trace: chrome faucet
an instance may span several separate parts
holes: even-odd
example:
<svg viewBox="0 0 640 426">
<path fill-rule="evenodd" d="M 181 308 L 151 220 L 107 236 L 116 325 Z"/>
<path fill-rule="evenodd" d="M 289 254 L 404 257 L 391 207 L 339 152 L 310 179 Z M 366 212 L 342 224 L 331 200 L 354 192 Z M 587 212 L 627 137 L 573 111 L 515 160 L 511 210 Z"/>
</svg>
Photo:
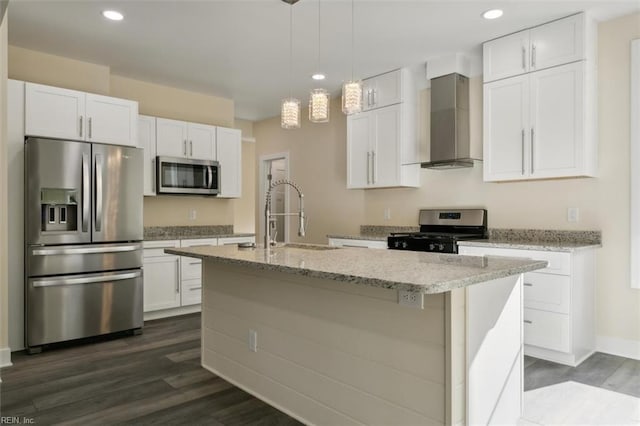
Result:
<svg viewBox="0 0 640 426">
<path fill-rule="evenodd" d="M 298 186 L 293 182 L 289 180 L 278 180 L 271 183 L 266 194 L 265 215 L 265 226 L 264 245 L 266 249 L 276 244 L 271 233 L 271 227 L 275 222 L 276 216 L 292 216 L 297 215 L 299 218 L 299 222 L 298 235 L 304 238 L 306 225 L 303 201 L 304 195 Z M 294 188 L 298 192 L 299 198 L 299 213 L 271 213 L 271 194 L 273 189 L 280 185 L 288 185 Z"/>
</svg>

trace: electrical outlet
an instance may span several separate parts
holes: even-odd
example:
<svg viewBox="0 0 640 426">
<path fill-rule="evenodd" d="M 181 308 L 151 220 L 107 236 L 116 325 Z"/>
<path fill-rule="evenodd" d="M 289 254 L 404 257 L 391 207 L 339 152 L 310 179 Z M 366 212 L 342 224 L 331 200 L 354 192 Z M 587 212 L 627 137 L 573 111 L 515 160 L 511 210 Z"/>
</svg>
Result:
<svg viewBox="0 0 640 426">
<path fill-rule="evenodd" d="M 257 352 L 257 332 L 254 330 L 249 329 L 249 335 L 248 342 L 249 350 L 253 352 Z"/>
<path fill-rule="evenodd" d="M 579 220 L 579 208 L 575 207 L 571 207 L 567 209 L 567 218 L 568 222 L 578 222 Z"/>
<path fill-rule="evenodd" d="M 190 209 L 189 212 L 189 216 L 188 214 L 189 220 L 196 220 L 197 215 L 197 211 L 194 209 Z"/>
<path fill-rule="evenodd" d="M 390 220 L 391 218 L 391 211 L 388 207 L 384 209 L 384 220 Z"/>
<path fill-rule="evenodd" d="M 423 309 L 424 295 L 421 293 L 409 291 L 401 290 L 398 293 L 398 303 L 403 306 L 411 307 L 421 309 Z"/>
</svg>

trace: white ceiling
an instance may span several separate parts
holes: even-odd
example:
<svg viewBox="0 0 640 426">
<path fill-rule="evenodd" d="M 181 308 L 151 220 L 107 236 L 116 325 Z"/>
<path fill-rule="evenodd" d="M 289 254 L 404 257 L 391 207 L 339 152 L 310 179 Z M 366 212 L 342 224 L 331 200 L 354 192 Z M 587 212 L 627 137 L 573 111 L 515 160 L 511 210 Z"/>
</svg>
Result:
<svg viewBox="0 0 640 426">
<path fill-rule="evenodd" d="M 235 101 L 236 117 L 253 120 L 279 115 L 279 101 L 291 91 L 305 103 L 310 89 L 321 86 L 337 94 L 342 81 L 350 77 L 351 59 L 351 2 L 347 0 L 321 0 L 321 69 L 329 76 L 323 84 L 314 83 L 310 77 L 317 64 L 318 0 L 301 0 L 293 6 L 294 62 L 292 79 L 289 72 L 289 5 L 279 0 L 91 0 L 59 1 L 11 0 L 9 10 L 9 42 L 14 45 L 109 66 L 114 74 L 231 98 Z M 550 0 L 355 0 L 355 77 L 366 77 L 403 66 L 420 66 L 427 58 L 458 52 L 466 52 L 478 55 L 483 41 L 580 11 L 589 10 L 600 21 L 640 10 L 640 0 L 602 0 L 598 1 Z M 99 13 L 108 7 L 124 12 L 125 20 L 121 22 L 106 21 Z M 481 18 L 480 13 L 496 6 L 506 12 L 500 20 L 488 21 Z"/>
</svg>

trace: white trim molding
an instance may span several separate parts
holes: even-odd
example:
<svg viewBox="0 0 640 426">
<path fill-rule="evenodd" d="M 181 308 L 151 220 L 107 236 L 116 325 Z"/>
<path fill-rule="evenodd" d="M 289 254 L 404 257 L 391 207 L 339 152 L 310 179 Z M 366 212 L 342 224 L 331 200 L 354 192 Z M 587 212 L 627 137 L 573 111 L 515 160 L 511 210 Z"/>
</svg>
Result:
<svg viewBox="0 0 640 426">
<path fill-rule="evenodd" d="M 10 348 L 6 347 L 8 348 L 1 348 L 0 351 L 0 368 L 4 368 L 9 367 L 13 365 L 11 361 L 11 352 Z"/>
<path fill-rule="evenodd" d="M 631 66 L 630 97 L 631 101 L 630 110 L 630 198 L 631 209 L 630 216 L 630 243 L 631 287 L 640 289 L 640 39 L 636 39 L 631 42 Z"/>
<path fill-rule="evenodd" d="M 604 336 L 598 336 L 596 343 L 596 351 L 633 359 L 640 360 L 640 341 Z"/>
</svg>

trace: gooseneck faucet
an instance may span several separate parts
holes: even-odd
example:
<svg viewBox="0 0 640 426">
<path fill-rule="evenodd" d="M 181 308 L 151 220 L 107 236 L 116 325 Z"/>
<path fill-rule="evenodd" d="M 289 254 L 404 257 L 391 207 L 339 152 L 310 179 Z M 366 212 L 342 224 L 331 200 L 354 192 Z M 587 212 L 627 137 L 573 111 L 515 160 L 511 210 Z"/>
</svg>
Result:
<svg viewBox="0 0 640 426">
<path fill-rule="evenodd" d="M 264 245 L 266 249 L 276 244 L 276 243 L 273 239 L 271 232 L 271 224 L 275 222 L 276 216 L 292 216 L 297 215 L 299 218 L 298 236 L 305 237 L 305 230 L 306 226 L 303 200 L 304 196 L 300 188 L 293 182 L 285 179 L 272 182 L 269 187 L 266 195 L 265 214 L 265 226 Z M 271 195 L 274 188 L 281 185 L 288 185 L 292 187 L 297 191 L 299 198 L 299 213 L 271 213 Z"/>
</svg>

